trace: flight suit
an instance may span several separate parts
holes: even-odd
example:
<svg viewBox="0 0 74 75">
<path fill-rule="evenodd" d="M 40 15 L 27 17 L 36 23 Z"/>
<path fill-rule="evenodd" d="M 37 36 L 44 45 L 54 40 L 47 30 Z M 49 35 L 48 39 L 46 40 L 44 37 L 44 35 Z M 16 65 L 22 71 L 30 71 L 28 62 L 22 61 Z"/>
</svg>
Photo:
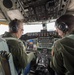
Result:
<svg viewBox="0 0 74 75">
<path fill-rule="evenodd" d="M 19 69 L 23 69 L 30 63 L 33 58 L 35 58 L 34 53 L 32 52 L 28 54 L 27 55 L 25 47 L 22 41 L 15 36 L 13 35 L 9 32 L 5 32 L 2 36 L 4 38 L 5 38 L 9 47 L 9 50 L 12 54 L 15 67 Z"/>
<path fill-rule="evenodd" d="M 55 42 L 52 48 L 53 52 L 53 54 L 51 60 L 50 65 L 55 71 L 55 73 L 56 71 L 58 75 L 74 75 L 74 34 L 70 34 L 72 35 L 69 35 L 63 38 L 56 41 Z"/>
</svg>

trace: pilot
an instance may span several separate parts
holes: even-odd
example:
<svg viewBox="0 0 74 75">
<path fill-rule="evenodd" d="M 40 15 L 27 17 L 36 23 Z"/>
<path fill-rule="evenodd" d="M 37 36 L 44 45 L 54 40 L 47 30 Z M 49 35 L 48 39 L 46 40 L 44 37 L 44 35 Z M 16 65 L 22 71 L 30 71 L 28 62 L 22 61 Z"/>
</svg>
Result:
<svg viewBox="0 0 74 75">
<path fill-rule="evenodd" d="M 19 71 L 23 69 L 28 65 L 28 69 L 29 67 L 28 63 L 29 64 L 34 57 L 35 57 L 33 52 L 32 52 L 28 54 L 26 53 L 26 49 L 23 43 L 19 38 L 22 36 L 24 28 L 23 30 L 23 22 L 19 21 L 21 20 L 16 19 L 12 20 L 9 24 L 9 32 L 5 32 L 2 36 L 4 38 L 5 38 L 9 47 L 9 51 L 12 53 L 14 64 L 18 72 L 21 72 Z M 26 74 L 25 73 L 25 75 L 26 75 Z"/>
<path fill-rule="evenodd" d="M 56 20 L 55 24 L 56 30 L 58 34 L 59 35 L 63 38 L 61 38 L 55 41 L 53 46 L 52 49 L 51 56 L 52 56 L 51 60 L 50 65 L 57 74 L 58 75 L 74 75 L 74 16 L 69 14 L 64 14 L 66 15 L 63 15 Z"/>
</svg>

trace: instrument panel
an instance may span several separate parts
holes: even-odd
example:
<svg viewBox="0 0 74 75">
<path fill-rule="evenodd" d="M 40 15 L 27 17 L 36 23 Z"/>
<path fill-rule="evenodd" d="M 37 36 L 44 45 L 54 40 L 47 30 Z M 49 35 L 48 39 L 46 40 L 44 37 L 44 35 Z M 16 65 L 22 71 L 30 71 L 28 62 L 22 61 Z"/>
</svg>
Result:
<svg viewBox="0 0 74 75">
<path fill-rule="evenodd" d="M 58 37 L 58 34 L 54 31 L 50 31 L 42 30 L 41 32 L 29 33 L 25 34 L 30 37 L 31 36 L 44 37 Z"/>
<path fill-rule="evenodd" d="M 43 48 L 51 50 L 52 48 L 52 46 L 55 40 L 55 38 L 51 37 L 38 37 L 40 38 L 30 39 L 26 41 L 26 45 L 27 51 L 34 51 L 32 52 L 39 50 L 39 49 L 43 49 Z M 31 40 L 32 40 L 32 41 L 31 42 Z"/>
<path fill-rule="evenodd" d="M 38 47 L 41 48 L 48 48 L 48 49 L 52 47 L 54 40 L 53 39 L 55 38 L 49 37 L 39 37 L 38 40 Z"/>
<path fill-rule="evenodd" d="M 26 40 L 26 47 L 28 51 L 33 51 L 38 49 L 36 48 L 44 48 L 51 49 L 53 44 L 55 40 L 55 38 L 59 37 L 58 36 L 56 32 L 55 31 L 51 31 L 49 32 L 45 30 L 41 30 L 41 32 L 36 33 L 38 32 L 34 33 L 27 33 L 28 38 L 29 37 L 34 37 L 31 39 Z M 23 38 L 25 38 L 24 36 Z M 37 38 L 34 38 L 35 37 Z"/>
</svg>

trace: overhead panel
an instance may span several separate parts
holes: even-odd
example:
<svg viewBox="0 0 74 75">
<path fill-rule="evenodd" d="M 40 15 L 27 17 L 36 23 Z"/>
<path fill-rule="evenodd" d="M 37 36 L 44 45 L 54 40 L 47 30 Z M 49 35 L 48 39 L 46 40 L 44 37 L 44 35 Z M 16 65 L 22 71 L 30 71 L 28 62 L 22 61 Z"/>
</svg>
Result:
<svg viewBox="0 0 74 75">
<path fill-rule="evenodd" d="M 49 20 L 49 21 L 53 19 L 55 19 L 62 15 L 66 13 L 68 7 L 70 2 L 70 0 L 0 0 L 0 8 L 2 12 L 1 12 L 4 17 L 7 21 L 9 21 L 15 18 L 22 20 L 27 23 L 30 22 L 43 22 Z"/>
<path fill-rule="evenodd" d="M 57 18 L 58 17 L 66 13 L 66 10 L 70 2 L 70 0 L 17 0 L 16 5 L 17 3 L 17 6 L 20 10 L 21 12 L 24 17 L 25 22 L 33 22 L 40 21 L 44 21 Z"/>
</svg>

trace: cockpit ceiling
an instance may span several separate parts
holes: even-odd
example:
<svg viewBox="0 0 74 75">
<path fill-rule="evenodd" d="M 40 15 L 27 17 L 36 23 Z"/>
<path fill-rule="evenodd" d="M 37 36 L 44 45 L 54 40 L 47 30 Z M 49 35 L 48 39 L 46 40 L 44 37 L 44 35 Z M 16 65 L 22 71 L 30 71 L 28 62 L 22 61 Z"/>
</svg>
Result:
<svg viewBox="0 0 74 75">
<path fill-rule="evenodd" d="M 28 22 L 41 22 L 49 20 L 55 19 L 60 16 L 66 13 L 69 13 L 74 14 L 74 0 L 0 0 L 0 22 L 2 18 L 3 19 L 4 19 L 8 21 L 9 21 L 15 18 L 22 20 L 27 23 Z"/>
</svg>

